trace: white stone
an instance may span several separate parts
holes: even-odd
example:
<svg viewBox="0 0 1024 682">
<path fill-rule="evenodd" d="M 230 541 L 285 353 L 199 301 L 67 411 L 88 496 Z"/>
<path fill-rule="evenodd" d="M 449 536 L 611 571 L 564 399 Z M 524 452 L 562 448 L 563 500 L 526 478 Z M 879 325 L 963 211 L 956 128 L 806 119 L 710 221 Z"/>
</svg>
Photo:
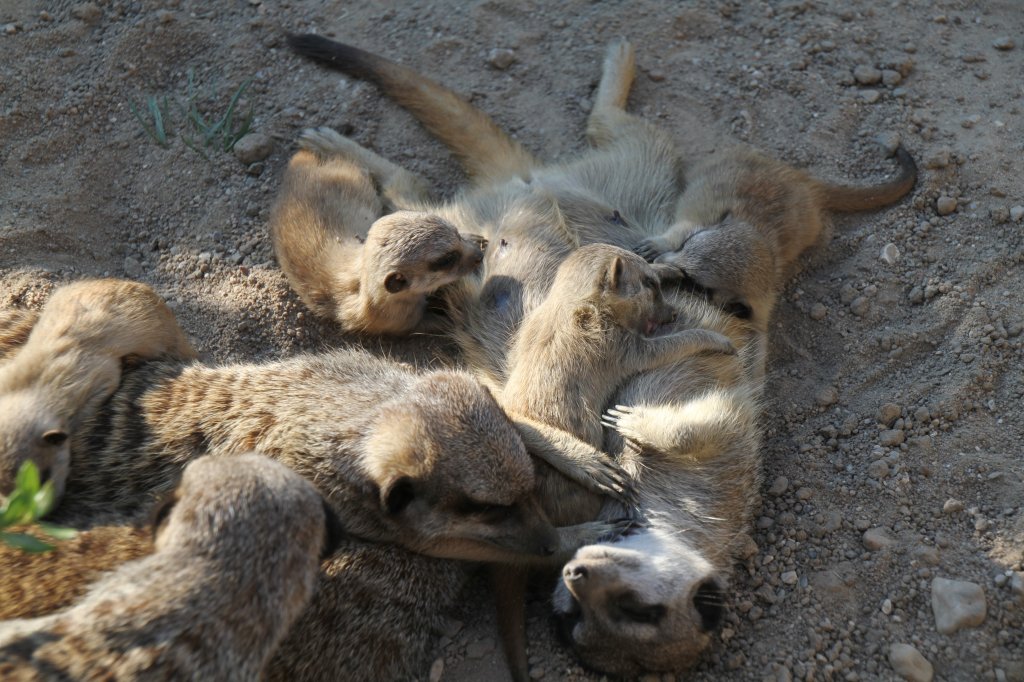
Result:
<svg viewBox="0 0 1024 682">
<path fill-rule="evenodd" d="M 980 585 L 972 582 L 951 580 L 937 577 L 932 581 L 932 607 L 937 629 L 942 634 L 952 634 L 965 627 L 976 627 L 985 621 L 987 613 L 987 606 L 984 592 Z"/>
<path fill-rule="evenodd" d="M 880 259 L 888 265 L 895 265 L 898 261 L 901 254 L 897 246 L 892 243 L 887 243 L 880 253 Z"/>
<path fill-rule="evenodd" d="M 930 682 L 933 678 L 933 666 L 916 648 L 908 644 L 899 643 L 891 646 L 889 652 L 889 661 L 895 672 L 907 680 L 914 682 Z"/>
</svg>

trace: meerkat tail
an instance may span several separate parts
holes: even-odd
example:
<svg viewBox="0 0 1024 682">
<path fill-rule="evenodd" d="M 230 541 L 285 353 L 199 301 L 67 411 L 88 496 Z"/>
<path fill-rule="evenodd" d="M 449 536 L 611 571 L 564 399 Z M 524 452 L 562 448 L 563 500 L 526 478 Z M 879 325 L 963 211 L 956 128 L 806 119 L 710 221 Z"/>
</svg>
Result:
<svg viewBox="0 0 1024 682">
<path fill-rule="evenodd" d="M 469 174 L 476 180 L 496 180 L 516 176 L 528 176 L 537 163 L 521 145 L 507 136 L 490 118 L 452 91 L 408 68 L 372 53 L 313 34 L 288 36 L 288 44 L 296 52 L 349 75 L 375 83 L 392 99 L 412 113 L 430 132 L 441 140 L 460 160 Z"/>
<path fill-rule="evenodd" d="M 626 116 L 625 107 L 635 74 L 635 52 L 629 42 L 621 40 L 613 43 L 608 47 L 602 69 L 602 75 L 587 124 L 586 136 L 592 145 L 599 146 L 608 142 L 612 137 L 613 126 L 617 118 Z"/>
<path fill-rule="evenodd" d="M 855 187 L 820 183 L 817 188 L 823 199 L 822 205 L 825 209 L 842 212 L 850 212 L 874 209 L 896 202 L 910 191 L 915 185 L 918 171 L 914 158 L 902 147 L 898 147 L 895 153 L 901 171 L 898 177 L 888 182 L 868 187 Z"/>
<path fill-rule="evenodd" d="M 525 682 L 529 680 L 528 662 L 526 650 L 526 598 L 528 570 L 525 566 L 497 565 L 490 566 L 490 574 L 495 596 L 497 623 L 510 675 L 514 682 Z"/>
</svg>

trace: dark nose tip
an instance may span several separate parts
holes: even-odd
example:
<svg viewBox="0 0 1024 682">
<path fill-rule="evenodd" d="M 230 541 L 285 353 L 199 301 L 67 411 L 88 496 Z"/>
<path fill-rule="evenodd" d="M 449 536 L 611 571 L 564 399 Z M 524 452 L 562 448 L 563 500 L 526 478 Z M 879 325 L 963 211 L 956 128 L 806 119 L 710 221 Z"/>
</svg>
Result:
<svg viewBox="0 0 1024 682">
<path fill-rule="evenodd" d="M 565 567 L 563 571 L 563 576 L 566 581 L 581 581 L 586 579 L 589 574 L 588 570 L 584 564 L 570 564 Z"/>
</svg>

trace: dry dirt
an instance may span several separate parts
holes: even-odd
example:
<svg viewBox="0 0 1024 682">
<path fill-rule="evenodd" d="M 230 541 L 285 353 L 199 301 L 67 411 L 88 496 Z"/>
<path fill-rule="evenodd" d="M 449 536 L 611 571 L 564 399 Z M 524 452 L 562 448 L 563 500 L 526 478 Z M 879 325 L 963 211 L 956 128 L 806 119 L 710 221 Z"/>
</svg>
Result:
<svg viewBox="0 0 1024 682">
<path fill-rule="evenodd" d="M 894 169 L 875 141 L 902 142 L 919 161 L 922 173 L 914 194 L 889 211 L 836 218 L 833 242 L 807 257 L 804 271 L 786 290 L 770 335 L 764 505 L 754 536 L 761 552 L 737 573 L 726 628 L 693 679 L 893 679 L 889 645 L 910 643 L 933 665 L 937 680 L 1024 680 L 1024 504 L 1022 340 L 1024 193 L 1024 12 L 1018 0 L 873 2 L 853 0 L 756 1 L 458 2 L 363 3 L 260 0 L 72 3 L 5 0 L 0 5 L 0 306 L 38 306 L 56 282 L 107 274 L 145 280 L 167 297 L 198 344 L 215 360 L 272 358 L 336 342 L 328 326 L 310 320 L 273 262 L 266 227 L 267 212 L 294 138 L 303 126 L 328 124 L 431 179 L 441 195 L 454 193 L 464 178 L 443 149 L 374 89 L 294 58 L 283 47 L 282 30 L 315 30 L 409 63 L 460 91 L 545 159 L 567 158 L 584 148 L 583 127 L 605 43 L 624 35 L 636 44 L 640 69 L 630 108 L 671 131 L 696 154 L 731 140 L 744 140 L 829 179 L 871 182 Z M 243 80 L 254 78 L 241 108 L 253 107 L 255 131 L 273 137 L 270 156 L 247 167 L 229 152 L 195 153 L 175 134 L 164 149 L 147 136 L 128 108 L 148 95 L 182 99 L 190 69 L 204 89 L 199 104 L 220 111 Z M 485 588 L 476 584 L 455 613 L 436 650 L 444 680 L 502 679 Z M 939 635 L 930 604 L 934 577 L 969 581 L 981 586 L 988 612 L 982 625 Z M 530 602 L 531 667 L 536 679 L 593 679 L 554 641 L 547 622 L 546 590 Z M 492 64 L 495 49 L 512 51 L 505 69 Z M 170 106 L 171 133 L 180 132 L 181 114 Z M 879 257 L 889 243 L 897 257 Z"/>
</svg>

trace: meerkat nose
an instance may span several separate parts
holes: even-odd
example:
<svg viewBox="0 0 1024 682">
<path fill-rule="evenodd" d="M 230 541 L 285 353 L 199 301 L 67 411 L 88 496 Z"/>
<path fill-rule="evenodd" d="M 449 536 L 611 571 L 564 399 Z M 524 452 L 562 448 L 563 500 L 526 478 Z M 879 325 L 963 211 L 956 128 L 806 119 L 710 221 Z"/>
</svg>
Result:
<svg viewBox="0 0 1024 682">
<path fill-rule="evenodd" d="M 584 581 L 588 576 L 589 572 L 585 565 L 581 564 L 577 564 L 569 563 L 563 570 L 563 578 L 569 582 Z"/>
</svg>

